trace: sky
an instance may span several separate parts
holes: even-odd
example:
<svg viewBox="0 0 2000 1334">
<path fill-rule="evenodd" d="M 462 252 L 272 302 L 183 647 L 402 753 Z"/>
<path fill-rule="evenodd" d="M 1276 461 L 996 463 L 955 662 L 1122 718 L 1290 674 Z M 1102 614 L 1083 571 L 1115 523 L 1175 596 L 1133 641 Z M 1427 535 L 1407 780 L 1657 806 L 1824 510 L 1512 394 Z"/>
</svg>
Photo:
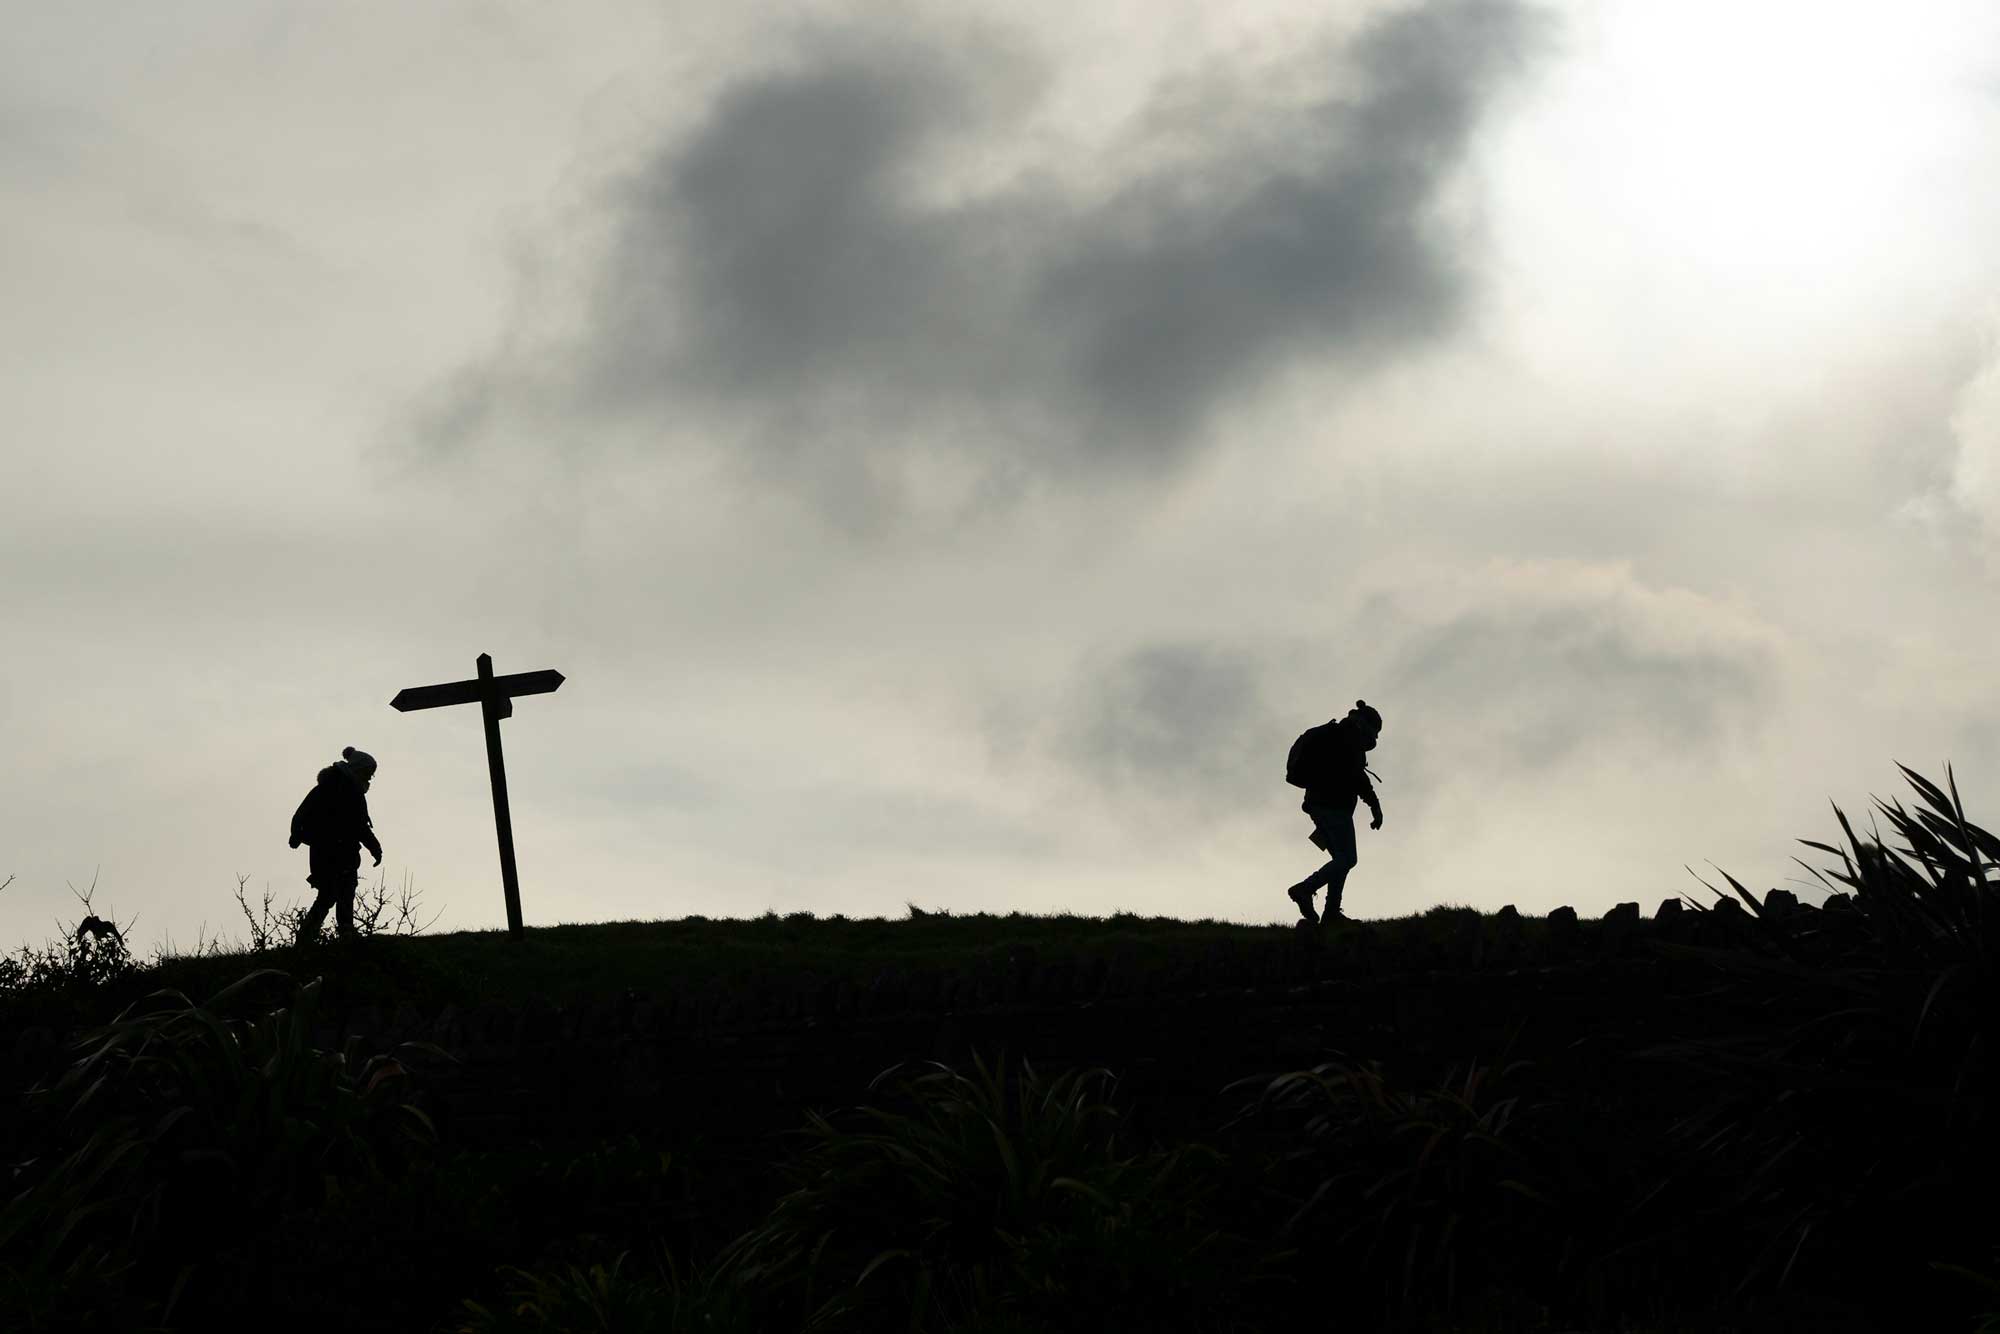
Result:
<svg viewBox="0 0 2000 1334">
<path fill-rule="evenodd" d="M 285 846 L 292 808 L 347 744 L 378 757 L 370 803 L 390 888 L 413 887 L 446 931 L 504 923 L 486 759 L 476 710 L 391 711 L 397 690 L 496 670 L 564 673 L 502 726 L 527 922 L 942 910 L 1289 920 L 1285 889 L 1319 860 L 1283 762 L 1292 737 L 1365 699 L 1380 711 L 1381 830 L 1360 829 L 1350 915 L 1709 898 L 1695 877 L 1822 892 L 1794 855 L 1907 787 L 1895 765 L 1957 778 L 1973 820 L 2000 821 L 2000 704 L 1992 688 L 2000 559 L 2000 12 L 1982 2 L 1416 0 L 1168 6 L 1126 0 L 978 3 L 251 3 L 50 6 L 5 0 L 0 69 L 0 625 L 0 943 L 40 942 L 92 905 L 158 948 L 244 931 L 234 892 L 305 902 L 306 852 Z"/>
</svg>

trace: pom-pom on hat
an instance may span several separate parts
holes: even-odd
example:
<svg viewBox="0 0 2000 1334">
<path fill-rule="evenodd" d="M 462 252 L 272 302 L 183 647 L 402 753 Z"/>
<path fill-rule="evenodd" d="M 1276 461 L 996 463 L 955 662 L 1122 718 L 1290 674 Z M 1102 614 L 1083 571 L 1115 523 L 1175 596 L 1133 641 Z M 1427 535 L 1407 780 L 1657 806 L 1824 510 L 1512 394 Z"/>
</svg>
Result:
<svg viewBox="0 0 2000 1334">
<path fill-rule="evenodd" d="M 1351 715 L 1372 731 L 1379 733 L 1382 729 L 1382 719 L 1378 711 L 1359 698 Z"/>
<path fill-rule="evenodd" d="M 349 745 L 342 750 L 342 758 L 358 772 L 365 775 L 371 775 L 377 769 L 377 762 L 374 757 Z"/>
</svg>

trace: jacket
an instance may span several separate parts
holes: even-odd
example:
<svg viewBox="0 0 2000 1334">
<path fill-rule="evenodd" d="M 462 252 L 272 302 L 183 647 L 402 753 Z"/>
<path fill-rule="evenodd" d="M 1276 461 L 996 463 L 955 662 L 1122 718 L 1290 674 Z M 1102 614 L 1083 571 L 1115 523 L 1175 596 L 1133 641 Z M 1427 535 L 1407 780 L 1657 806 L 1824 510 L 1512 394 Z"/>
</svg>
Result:
<svg viewBox="0 0 2000 1334">
<path fill-rule="evenodd" d="M 1320 756 L 1321 764 L 1315 781 L 1305 791 L 1301 809 L 1340 811 L 1351 814 L 1357 801 L 1364 801 L 1372 811 L 1379 810 L 1379 800 L 1370 780 L 1366 762 L 1367 752 L 1356 733 L 1342 720 L 1334 720 L 1329 726 L 1329 731 Z"/>
<path fill-rule="evenodd" d="M 373 832 L 365 795 L 360 786 L 338 763 L 319 770 L 315 785 L 306 795 L 292 817 L 290 837 L 292 847 L 307 843 L 322 851 L 351 850 L 358 844 L 367 848 L 374 857 L 381 858 L 381 847 Z"/>
</svg>

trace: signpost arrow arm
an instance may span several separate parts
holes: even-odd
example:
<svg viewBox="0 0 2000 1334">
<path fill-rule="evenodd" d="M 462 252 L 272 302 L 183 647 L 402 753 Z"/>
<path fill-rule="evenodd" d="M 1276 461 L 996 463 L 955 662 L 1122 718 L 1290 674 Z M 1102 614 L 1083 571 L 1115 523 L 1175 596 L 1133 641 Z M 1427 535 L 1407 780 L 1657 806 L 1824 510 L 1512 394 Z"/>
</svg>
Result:
<svg viewBox="0 0 2000 1334">
<path fill-rule="evenodd" d="M 503 885 L 510 937 L 517 942 L 523 939 L 523 925 L 499 724 L 500 719 L 511 714 L 510 702 L 505 695 L 490 694 L 493 678 L 491 656 L 483 653 L 477 659 L 480 684 L 483 688 L 482 711 L 493 798 Z"/>
</svg>

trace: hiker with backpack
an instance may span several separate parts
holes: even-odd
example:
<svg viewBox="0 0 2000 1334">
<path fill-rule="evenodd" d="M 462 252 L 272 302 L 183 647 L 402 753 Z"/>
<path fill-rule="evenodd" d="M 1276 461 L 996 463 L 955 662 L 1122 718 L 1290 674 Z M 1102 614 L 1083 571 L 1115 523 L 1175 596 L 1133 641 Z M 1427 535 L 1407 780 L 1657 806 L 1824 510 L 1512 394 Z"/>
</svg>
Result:
<svg viewBox="0 0 2000 1334">
<path fill-rule="evenodd" d="M 1346 920 L 1340 906 L 1346 878 L 1358 860 L 1353 814 L 1357 801 L 1365 801 L 1372 812 L 1371 830 L 1382 827 L 1382 812 L 1366 763 L 1366 753 L 1375 747 L 1382 725 L 1380 713 L 1360 699 L 1346 717 L 1309 729 L 1298 737 L 1288 754 L 1286 782 L 1306 790 L 1301 807 L 1314 823 L 1311 839 L 1330 859 L 1309 877 L 1286 890 L 1308 924 Z M 1313 892 L 1324 886 L 1327 891 L 1323 913 L 1315 913 Z"/>
<path fill-rule="evenodd" d="M 373 832 L 365 797 L 378 763 L 373 757 L 350 746 L 343 750 L 342 759 L 318 771 L 316 782 L 297 808 L 291 822 L 290 847 L 295 849 L 303 843 L 310 846 L 308 883 L 316 888 L 317 897 L 301 921 L 299 935 L 301 943 L 317 940 L 329 908 L 333 908 L 339 933 L 344 940 L 355 935 L 353 914 L 360 862 L 360 849 L 365 845 L 378 867 L 382 859 L 382 848 Z"/>
</svg>

